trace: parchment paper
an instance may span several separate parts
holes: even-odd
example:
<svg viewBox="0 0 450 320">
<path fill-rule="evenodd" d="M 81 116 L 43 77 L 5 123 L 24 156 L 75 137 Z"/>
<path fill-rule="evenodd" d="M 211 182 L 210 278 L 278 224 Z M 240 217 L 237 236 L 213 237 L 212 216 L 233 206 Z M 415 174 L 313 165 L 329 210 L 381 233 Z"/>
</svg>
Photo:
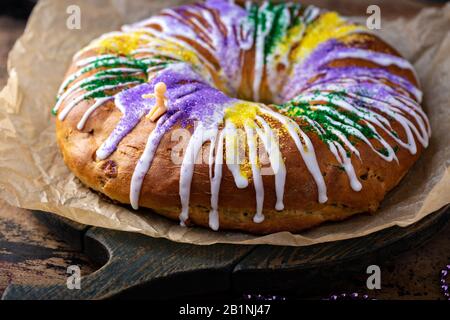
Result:
<svg viewBox="0 0 450 320">
<path fill-rule="evenodd" d="M 427 9 L 411 20 L 383 21 L 380 35 L 393 45 L 415 65 L 425 94 L 424 106 L 431 122 L 433 133 L 430 146 L 399 186 L 389 194 L 376 215 L 361 215 L 340 223 L 328 224 L 297 235 L 285 232 L 263 236 L 232 232 L 216 232 L 201 228 L 184 228 L 172 221 L 149 212 L 136 212 L 126 207 L 112 204 L 83 186 L 69 171 L 64 164 L 55 141 L 54 119 L 49 112 L 55 101 L 55 94 L 73 54 L 91 40 L 105 32 L 119 29 L 121 25 L 142 19 L 164 7 L 176 5 L 182 1 L 137 1 L 101 0 L 79 1 L 41 0 L 35 8 L 22 37 L 18 40 L 10 54 L 8 63 L 9 77 L 7 85 L 0 94 L 0 197 L 13 206 L 52 212 L 84 224 L 141 233 L 154 237 L 163 237 L 176 241 L 203 245 L 217 243 L 292 245 L 301 246 L 362 236 L 394 225 L 407 226 L 450 203 L 450 3 L 442 9 Z M 66 27 L 67 7 L 75 4 L 81 7 L 81 30 L 71 30 Z"/>
</svg>

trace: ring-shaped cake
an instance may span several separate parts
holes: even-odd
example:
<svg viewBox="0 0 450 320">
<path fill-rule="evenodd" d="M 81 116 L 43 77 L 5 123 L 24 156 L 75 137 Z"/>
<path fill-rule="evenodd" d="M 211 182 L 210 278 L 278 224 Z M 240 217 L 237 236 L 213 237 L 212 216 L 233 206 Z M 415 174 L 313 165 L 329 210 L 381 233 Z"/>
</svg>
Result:
<svg viewBox="0 0 450 320">
<path fill-rule="evenodd" d="M 412 65 L 391 47 L 364 27 L 348 21 L 336 13 L 294 3 L 239 4 L 224 0 L 210 0 L 206 2 L 167 9 L 144 21 L 123 27 L 122 31 L 105 34 L 77 53 L 59 90 L 55 107 L 57 139 L 67 166 L 84 184 L 120 203 L 149 208 L 162 215 L 179 220 L 182 225 L 190 224 L 257 233 L 284 231 L 296 232 L 327 221 L 340 220 L 361 212 L 374 212 L 388 191 L 397 185 L 428 144 L 431 132 L 428 120 L 420 105 L 422 96 Z"/>
</svg>

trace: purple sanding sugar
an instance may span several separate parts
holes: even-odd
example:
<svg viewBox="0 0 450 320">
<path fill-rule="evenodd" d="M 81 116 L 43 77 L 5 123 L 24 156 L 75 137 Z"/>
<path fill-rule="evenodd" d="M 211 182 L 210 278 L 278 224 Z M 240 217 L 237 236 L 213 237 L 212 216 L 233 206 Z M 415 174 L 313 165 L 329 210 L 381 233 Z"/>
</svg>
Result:
<svg viewBox="0 0 450 320">
<path fill-rule="evenodd" d="M 388 110 L 389 108 L 386 103 L 394 104 L 398 108 L 409 114 L 414 115 L 414 110 L 407 106 L 402 103 L 396 103 L 395 99 L 401 98 L 403 95 L 391 87 L 381 84 L 374 83 L 367 80 L 356 80 L 353 78 L 342 87 L 343 99 L 353 105 L 361 107 L 370 108 L 374 107 L 379 110 Z M 309 86 L 307 90 L 303 91 L 305 93 L 317 90 L 322 91 L 328 91 L 339 92 L 339 78 L 336 77 L 328 81 L 323 81 L 315 85 Z M 360 97 L 365 97 L 371 99 L 370 104 L 361 100 Z M 349 94 L 354 95 L 354 97 L 349 96 Z M 334 72 L 338 70 L 333 70 Z"/>
<path fill-rule="evenodd" d="M 212 10 L 216 11 L 219 16 L 227 22 L 221 28 L 227 28 L 226 34 L 219 28 L 213 30 L 216 48 L 216 52 L 218 55 L 220 65 L 225 74 L 228 79 L 236 79 L 241 71 L 241 64 L 242 62 L 240 49 L 242 45 L 247 46 L 249 41 L 253 41 L 252 33 L 246 35 L 248 37 L 240 38 L 241 33 L 240 30 L 242 26 L 242 21 L 244 21 L 248 14 L 247 10 L 236 4 L 230 1 L 216 0 L 207 0 L 204 6 Z"/>
<path fill-rule="evenodd" d="M 252 32 L 248 33 L 245 37 L 241 31 L 242 23 L 248 15 L 247 10 L 231 1 L 217 0 L 209 0 L 203 3 L 184 5 L 169 9 L 164 10 L 164 15 L 158 16 L 158 19 L 164 21 L 165 26 L 170 26 L 163 31 L 167 34 L 175 36 L 178 35 L 185 35 L 194 40 L 206 50 L 216 57 L 219 67 L 217 71 L 222 70 L 224 74 L 224 84 L 232 93 L 236 93 L 242 67 L 241 46 L 249 47 L 248 43 L 253 41 Z M 196 24 L 186 22 L 194 20 L 203 27 L 200 32 Z M 204 20 L 198 19 L 192 16 L 193 11 Z M 216 18 L 215 15 L 220 16 L 220 20 Z"/>
<path fill-rule="evenodd" d="M 304 89 L 306 89 L 315 84 L 325 82 L 331 82 L 336 81 L 343 78 L 349 78 L 357 80 L 361 83 L 363 78 L 376 79 L 385 79 L 394 84 L 410 92 L 417 92 L 418 90 L 411 82 L 404 78 L 396 75 L 383 68 L 371 68 L 355 66 L 351 66 L 349 67 L 321 67 L 316 71 L 322 76 L 312 83 L 307 85 Z M 375 89 L 377 84 L 373 83 Z M 394 89 L 391 90 L 394 92 Z"/>
<path fill-rule="evenodd" d="M 342 59 L 348 56 L 356 53 L 364 55 L 365 59 L 370 60 L 384 59 L 388 56 L 391 61 L 400 64 L 408 64 L 405 59 L 391 55 L 359 48 L 348 47 L 344 44 L 335 39 L 331 39 L 321 44 L 304 60 L 294 66 L 293 76 L 288 81 L 283 91 L 283 98 L 288 101 L 299 94 L 305 87 L 310 79 L 319 73 L 321 69 L 326 68 L 327 64 L 335 60 Z M 383 73 L 383 77 L 388 77 L 398 83 L 409 88 L 414 92 L 419 91 L 410 83 L 405 79 L 401 80 L 400 77 L 394 75 L 386 76 L 386 73 Z M 336 69 L 335 73 L 354 72 L 364 72 L 365 67 L 356 67 L 352 70 L 348 68 L 329 68 L 325 70 L 328 72 L 332 69 Z M 379 67 L 377 73 L 381 75 Z M 356 70 L 363 69 L 360 71 Z"/>
<path fill-rule="evenodd" d="M 322 59 L 338 48 L 342 47 L 341 43 L 334 39 L 331 39 L 321 44 L 304 60 L 297 63 L 293 68 L 293 74 L 284 87 L 282 95 L 284 100 L 290 100 L 301 91 L 303 87 L 307 84 L 308 80 L 313 77 L 319 67 L 323 66 Z"/>
<path fill-rule="evenodd" d="M 184 126 L 191 124 L 196 121 L 202 121 L 207 125 L 214 120 L 214 114 L 223 113 L 224 107 L 235 101 L 216 89 L 206 82 L 185 63 L 181 68 L 168 68 L 160 73 L 150 82 L 126 90 L 118 94 L 115 99 L 116 106 L 120 109 L 123 115 L 111 134 L 98 150 L 97 154 L 110 154 L 115 151 L 120 142 L 140 121 L 143 116 L 149 112 L 154 104 L 154 99 L 145 99 L 141 95 L 153 93 L 155 83 L 164 82 L 167 87 L 168 110 L 167 115 L 169 120 L 171 115 L 180 112 L 175 119 Z M 184 17 L 190 9 L 194 9 L 194 11 L 203 10 L 205 16 L 209 16 L 212 23 L 208 24 L 208 37 L 214 40 L 210 48 L 218 58 L 218 62 L 226 78 L 231 82 L 227 85 L 233 91 L 239 77 L 242 61 L 239 48 L 249 40 L 241 37 L 240 29 L 243 20 L 248 14 L 246 10 L 233 2 L 218 0 L 209 0 L 202 4 L 187 5 L 168 10 L 168 14 L 162 15 L 158 18 L 165 20 L 166 24 L 179 34 L 192 34 L 197 37 L 196 33 L 192 26 L 178 16 Z M 163 126 L 157 126 L 158 130 L 168 131 L 173 124 L 172 120 Z M 219 25 L 214 19 L 214 12 L 228 23 Z"/>
<path fill-rule="evenodd" d="M 140 122 L 141 118 L 149 112 L 156 101 L 152 98 L 143 98 L 143 95 L 153 93 L 155 84 L 159 82 L 164 82 L 167 87 L 166 97 L 168 101 L 167 106 L 168 110 L 163 120 L 167 119 L 163 125 L 158 125 L 155 130 L 159 131 L 161 137 L 178 121 L 184 126 L 200 121 L 207 125 L 214 125 L 215 114 L 223 114 L 224 107 L 237 100 L 227 96 L 218 90 L 212 87 L 208 84 L 186 64 L 180 64 L 175 68 L 167 68 L 149 82 L 123 91 L 116 96 L 115 101 L 116 105 L 123 114 L 119 122 L 110 135 L 99 149 L 97 155 L 104 154 L 108 155 L 116 150 L 117 146 L 124 137 Z M 176 114 L 176 118 L 171 116 Z"/>
<path fill-rule="evenodd" d="M 168 110 L 174 113 L 178 111 L 182 112 L 181 120 L 184 125 L 190 124 L 196 121 L 206 122 L 216 113 L 222 113 L 225 106 L 236 100 L 227 96 L 204 81 L 186 64 L 182 64 L 180 68 L 168 69 L 152 80 L 152 83 L 163 82 L 167 85 Z"/>
<path fill-rule="evenodd" d="M 118 144 L 139 122 L 143 115 L 149 112 L 154 103 L 154 99 L 146 99 L 142 98 L 142 95 L 153 92 L 153 85 L 146 83 L 123 91 L 115 97 L 115 104 L 123 114 L 118 123 L 110 135 L 100 147 L 97 151 L 97 155 L 99 156 L 103 154 L 109 155 L 116 150 Z"/>
<path fill-rule="evenodd" d="M 364 81 L 359 81 L 335 78 L 335 79 L 328 81 L 323 81 L 310 85 L 306 87 L 304 92 L 319 90 L 320 91 L 334 91 L 338 92 L 341 91 L 344 93 L 350 93 L 376 99 L 385 101 L 394 96 L 400 96 L 400 94 L 394 90 L 381 84 L 377 84 L 372 82 Z M 342 80 L 346 82 L 343 86 L 339 81 Z"/>
</svg>

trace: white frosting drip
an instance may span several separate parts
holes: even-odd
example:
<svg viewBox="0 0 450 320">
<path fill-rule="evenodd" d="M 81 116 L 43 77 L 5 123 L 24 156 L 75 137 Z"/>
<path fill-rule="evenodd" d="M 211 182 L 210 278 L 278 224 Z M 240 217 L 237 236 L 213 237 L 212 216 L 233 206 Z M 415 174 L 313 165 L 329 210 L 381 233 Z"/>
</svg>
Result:
<svg viewBox="0 0 450 320">
<path fill-rule="evenodd" d="M 258 24 L 258 27 L 256 31 L 255 56 L 254 70 L 253 72 L 254 76 L 252 85 L 253 87 L 253 99 L 258 102 L 260 98 L 260 90 L 262 79 L 264 73 L 265 57 L 264 55 L 265 39 L 270 31 L 271 19 L 267 19 L 266 22 L 265 30 L 262 30 L 262 26 Z M 257 11 L 263 11 L 267 7 L 268 3 L 266 1 Z"/>
<path fill-rule="evenodd" d="M 393 103 L 391 104 L 381 101 L 372 99 L 371 98 L 358 96 L 358 98 L 367 103 L 369 103 L 375 108 L 381 111 L 386 113 L 400 123 L 404 129 L 408 140 L 407 147 L 412 154 L 416 153 L 417 149 L 414 137 L 412 131 L 414 132 L 417 138 L 421 144 L 425 147 L 427 147 L 429 138 L 427 133 L 424 129 L 420 134 L 417 128 L 410 120 L 403 116 L 404 112 L 396 108 L 398 105 L 395 100 L 389 101 Z M 422 122 L 416 113 L 409 109 L 407 113 L 415 118 L 420 128 L 420 123 Z M 377 101 L 378 103 L 383 105 L 383 107 L 379 107 L 375 104 L 370 102 L 374 101 Z"/>
<path fill-rule="evenodd" d="M 197 50 L 186 42 L 181 40 L 177 38 L 151 28 L 146 27 L 134 26 L 124 26 L 124 30 L 130 30 L 145 32 L 151 35 L 153 37 L 147 37 L 150 41 L 154 38 L 164 41 L 167 41 L 175 44 L 180 47 L 180 52 L 182 52 L 183 48 L 192 52 L 196 53 L 197 59 L 198 57 L 206 68 L 201 68 L 197 70 L 203 74 L 207 74 L 204 71 L 215 70 L 214 65 Z M 166 51 L 161 50 L 161 54 L 166 55 Z M 153 48 L 158 49 L 158 47 L 156 46 Z M 209 79 L 212 76 L 209 74 Z"/>
<path fill-rule="evenodd" d="M 99 41 L 116 36 L 120 36 L 124 34 L 123 33 L 119 31 L 112 31 L 114 32 L 110 32 L 103 34 L 99 37 L 90 42 L 89 45 L 88 45 L 76 53 L 73 57 L 73 59 L 74 61 L 79 59 L 83 54 L 92 49 L 96 48 Z"/>
<path fill-rule="evenodd" d="M 82 76 L 85 72 L 89 71 L 91 67 L 87 64 L 86 66 L 78 70 L 70 75 L 64 80 L 59 89 L 57 95 L 58 97 L 62 94 L 69 84 L 77 79 Z M 117 58 L 117 57 L 113 59 L 119 64 L 121 63 L 125 63 L 130 62 L 125 58 Z M 98 62 L 98 67 L 102 67 L 102 61 Z M 105 59 L 104 63 L 108 61 L 108 59 Z M 141 71 L 140 69 L 136 69 L 137 71 Z"/>
<path fill-rule="evenodd" d="M 179 216 L 181 225 L 184 225 L 189 216 L 189 202 L 192 179 L 196 160 L 200 150 L 201 150 L 203 144 L 207 141 L 212 141 L 217 134 L 217 128 L 206 129 L 201 122 L 193 133 L 186 150 L 186 153 L 183 159 L 180 170 L 180 189 L 179 191 L 182 209 Z"/>
<path fill-rule="evenodd" d="M 225 124 L 226 136 L 225 134 L 226 148 L 226 163 L 228 168 L 232 174 L 234 178 L 237 187 L 241 189 L 248 187 L 248 182 L 247 178 L 242 175 L 240 166 L 239 149 L 239 139 L 237 131 L 235 125 L 230 121 L 226 121 Z"/>
<path fill-rule="evenodd" d="M 257 127 L 256 128 L 259 137 L 263 143 L 265 149 L 268 154 L 271 166 L 275 176 L 275 183 L 276 199 L 277 197 L 275 208 L 276 210 L 280 211 L 284 209 L 284 205 L 283 201 L 286 176 L 286 168 L 280 150 L 279 145 L 272 130 L 266 121 L 260 116 L 256 116 L 256 119 L 263 128 L 263 130 Z"/>
<path fill-rule="evenodd" d="M 362 112 L 343 99 L 335 99 L 331 102 L 339 107 L 352 112 L 358 116 L 380 127 L 396 141 L 401 146 L 409 150 L 411 154 L 415 154 L 417 151 L 416 143 L 412 132 L 414 132 L 421 143 L 425 148 L 428 144 L 428 135 L 422 136 L 418 131 L 415 125 L 409 120 L 402 115 L 400 110 L 389 104 L 384 102 L 359 95 L 357 99 L 367 103 L 372 107 L 385 113 L 396 120 L 402 126 L 407 137 L 407 142 L 402 141 L 399 137 L 392 133 L 392 129 L 389 122 L 385 117 L 378 113 L 377 113 L 370 109 L 366 109 Z M 327 100 L 326 96 L 322 94 L 318 95 L 310 94 L 305 94 L 297 97 L 295 101 L 308 103 L 315 101 Z M 354 95 L 350 94 L 348 95 L 351 97 Z"/>
<path fill-rule="evenodd" d="M 364 49 L 352 48 L 351 50 L 343 51 L 337 51 L 333 53 L 333 60 L 338 59 L 345 59 L 350 58 L 365 59 L 378 64 L 384 66 L 394 65 L 400 68 L 414 70 L 413 66 L 405 59 L 389 54 L 385 54 L 380 52 L 376 52 Z"/>
<path fill-rule="evenodd" d="M 90 91 L 78 96 L 65 105 L 64 109 L 58 114 L 58 119 L 62 121 L 70 112 L 77 104 L 86 99 L 92 94 L 98 92 L 102 92 L 105 90 L 111 90 L 116 89 L 120 87 L 127 86 L 131 84 L 140 83 L 137 81 L 130 81 L 128 82 L 124 82 L 119 84 L 102 86 L 91 91 Z"/>
<path fill-rule="evenodd" d="M 76 82 L 65 91 L 59 98 L 53 109 L 54 111 L 58 110 L 64 100 L 71 95 L 75 93 L 82 91 L 81 86 L 93 80 L 101 80 L 108 79 L 117 78 L 117 75 L 106 74 L 101 76 L 97 76 L 95 74 Z M 136 73 L 141 71 L 140 69 L 130 68 L 115 68 L 113 69 L 109 69 L 108 72 Z"/>
<path fill-rule="evenodd" d="M 157 122 L 156 127 L 150 134 L 147 141 L 145 148 L 142 154 L 137 163 L 132 175 L 130 187 L 130 202 L 133 209 L 137 210 L 139 206 L 139 199 L 143 181 L 152 163 L 154 155 L 157 149 L 160 136 L 158 129 L 168 118 L 165 114 Z M 178 113 L 176 113 L 171 117 L 176 117 Z M 99 156 L 97 153 L 97 157 Z"/>
<path fill-rule="evenodd" d="M 256 213 L 253 218 L 254 223 L 261 223 L 264 219 L 263 211 L 264 193 L 264 189 L 263 184 L 260 167 L 258 161 L 256 142 L 256 138 L 254 134 L 254 130 L 249 124 L 245 124 L 244 126 L 247 138 L 247 143 L 249 151 L 249 161 L 251 165 L 252 171 L 253 182 L 255 190 L 256 196 Z"/>
<path fill-rule="evenodd" d="M 318 199 L 319 203 L 325 203 L 327 200 L 326 187 L 320 168 L 318 164 L 313 145 L 311 141 L 307 135 L 301 130 L 297 123 L 296 123 L 289 118 L 282 115 L 267 108 L 261 108 L 260 111 L 265 114 L 277 120 L 284 125 L 290 135 L 294 141 L 309 171 L 313 177 L 315 181 L 318 188 Z M 302 138 L 300 141 L 299 133 Z"/>
<path fill-rule="evenodd" d="M 338 161 L 343 167 L 349 179 L 351 188 L 355 191 L 360 191 L 363 187 L 357 178 L 352 164 L 351 159 L 347 154 L 346 150 L 338 143 L 334 142 L 330 142 L 329 145 L 331 151 L 335 156 Z"/>
<path fill-rule="evenodd" d="M 115 58 L 116 56 L 112 54 L 105 54 L 103 55 L 98 55 L 85 58 L 77 61 L 76 64 L 77 67 L 83 67 L 89 64 L 98 60 L 98 59 Z"/>
<path fill-rule="evenodd" d="M 213 162 L 210 155 L 210 160 L 209 164 L 210 168 L 211 197 L 211 209 L 209 215 L 209 226 L 215 231 L 219 229 L 219 221 L 218 208 L 219 194 L 222 176 L 223 160 L 224 131 L 222 130 L 219 135 L 216 154 L 214 161 L 214 175 L 212 175 L 212 168 Z M 212 154 L 214 151 L 213 145 L 213 141 L 211 141 L 211 148 L 210 150 Z"/>
<path fill-rule="evenodd" d="M 105 103 L 105 102 L 110 100 L 114 98 L 115 97 L 104 97 L 102 98 L 96 99 L 94 104 L 86 110 L 83 116 L 79 122 L 78 121 L 77 128 L 78 130 L 82 130 L 91 114 L 99 107 Z"/>
</svg>

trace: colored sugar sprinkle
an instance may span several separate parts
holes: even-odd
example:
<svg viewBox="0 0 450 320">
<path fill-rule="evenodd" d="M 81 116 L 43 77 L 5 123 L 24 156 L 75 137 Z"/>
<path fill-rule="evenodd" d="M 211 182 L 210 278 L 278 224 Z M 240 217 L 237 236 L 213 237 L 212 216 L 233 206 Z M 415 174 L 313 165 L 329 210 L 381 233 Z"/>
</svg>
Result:
<svg viewBox="0 0 450 320">
<path fill-rule="evenodd" d="M 225 119 L 227 119 L 237 126 L 242 127 L 245 125 L 249 125 L 254 126 L 254 120 L 257 113 L 258 107 L 255 103 L 247 102 L 242 101 L 242 102 L 237 103 L 231 107 L 225 109 Z"/>
<path fill-rule="evenodd" d="M 122 55 L 129 55 L 133 50 L 137 49 L 140 44 L 142 44 L 141 36 L 142 34 L 137 32 L 133 32 L 135 33 L 117 35 L 100 40 L 99 47 L 99 53 L 114 53 Z"/>
<path fill-rule="evenodd" d="M 141 83 L 145 81 L 144 80 L 140 78 L 128 76 L 117 76 L 116 78 L 96 79 L 90 81 L 82 84 L 81 87 L 89 91 L 90 91 L 94 90 L 103 86 L 115 85 L 128 82 L 137 82 Z"/>
<path fill-rule="evenodd" d="M 294 59 L 301 59 L 305 57 L 315 48 L 321 43 L 331 39 L 337 39 L 357 30 L 364 30 L 361 26 L 346 23 L 336 12 L 327 12 L 320 16 L 320 18 L 309 25 L 305 33 L 305 37 L 303 38 L 301 43 L 293 53 Z"/>
<path fill-rule="evenodd" d="M 339 99 L 341 99 L 344 94 L 343 92 L 334 92 L 326 94 L 328 109 L 322 110 L 309 103 L 303 102 L 296 102 L 295 99 L 277 107 L 286 112 L 287 116 L 305 118 L 314 121 L 322 127 L 323 132 L 315 130 L 321 139 L 325 141 L 339 141 L 340 139 L 336 134 L 332 132 L 335 129 L 342 133 L 348 138 L 350 137 L 359 139 L 348 127 L 356 128 L 358 130 L 366 137 L 370 139 L 376 136 L 376 133 L 369 127 L 360 123 L 361 118 L 354 113 L 347 111 L 338 110 L 333 102 Z M 322 93 L 315 91 L 314 95 L 316 99 Z M 312 127 L 309 124 L 305 125 L 306 130 L 310 131 Z"/>
</svg>

